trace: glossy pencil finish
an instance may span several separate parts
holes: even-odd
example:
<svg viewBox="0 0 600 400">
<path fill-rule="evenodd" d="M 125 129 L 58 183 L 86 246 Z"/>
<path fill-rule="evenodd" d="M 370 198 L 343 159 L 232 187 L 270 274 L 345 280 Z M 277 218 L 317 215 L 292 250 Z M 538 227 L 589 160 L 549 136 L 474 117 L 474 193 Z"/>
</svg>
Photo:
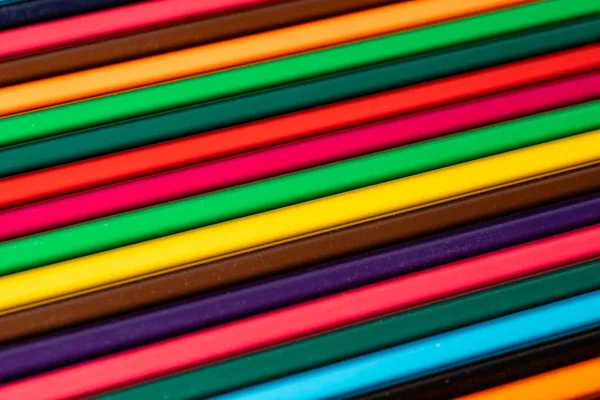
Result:
<svg viewBox="0 0 600 400">
<path fill-rule="evenodd" d="M 5 381 L 188 332 L 325 295 L 425 269 L 446 262 L 471 256 L 578 226 L 584 226 L 600 219 L 599 201 L 597 197 L 588 202 L 569 204 L 524 215 L 407 244 L 401 244 L 287 276 L 221 294 L 189 300 L 179 304 L 170 305 L 55 336 L 8 348 L 0 353 L 0 380 Z M 165 364 L 174 369 L 211 361 L 310 334 L 367 318 L 485 286 L 554 268 L 600 255 L 600 225 L 485 255 L 475 259 L 433 270 L 420 279 L 411 275 L 404 279 L 372 286 L 363 294 L 346 292 L 322 305 L 319 301 L 303 310 L 301 305 L 295 312 L 283 312 L 263 321 L 258 317 L 241 326 L 216 332 L 206 340 L 200 332 L 198 339 L 188 338 L 157 349 L 173 358 Z M 123 367 L 126 376 L 149 377 L 153 369 L 147 363 L 135 360 L 130 367 Z M 200 357 L 193 357 L 185 350 L 190 347 L 205 348 Z M 345 309 L 351 310 L 357 301 L 365 308 L 355 312 L 341 313 Z M 390 294 L 402 292 L 402 296 L 394 301 L 388 301 Z M 172 372 L 156 365 L 154 374 Z M 295 328 L 292 321 L 304 321 L 301 328 Z M 470 277 L 459 284 L 460 278 L 464 273 Z M 146 356 L 166 361 L 165 357 Z M 537 230 L 528 228 L 531 224 L 538 226 Z M 122 359 L 116 365 L 127 365 Z M 244 339 L 239 338 L 239 332 L 244 332 Z"/>
<path fill-rule="evenodd" d="M 408 144 L 437 138 L 445 135 L 526 116 L 600 98 L 600 71 L 538 86 L 436 109 L 415 115 L 404 116 L 371 125 L 306 139 L 283 145 L 208 163 L 125 182 L 7 210 L 0 211 L 0 241 L 13 239 L 90 220 L 159 204 L 306 169 Z M 493 136 L 502 137 L 503 150 L 509 149 L 508 143 L 513 141 L 512 133 L 508 130 L 504 132 L 496 131 Z M 495 152 L 488 144 L 479 146 L 486 156 Z M 581 126 L 585 124 L 582 116 L 576 123 Z M 438 154 L 436 167 L 443 165 Z M 482 143 L 494 141 L 481 138 Z M 457 146 L 456 155 L 461 153 Z"/>
<path fill-rule="evenodd" d="M 600 44 L 572 49 L 507 64 L 363 97 L 326 105 L 276 117 L 143 147 L 46 169 L 34 171 L 0 180 L 0 208 L 6 208 L 99 186 L 233 155 L 354 126 L 457 102 L 590 71 L 600 67 Z M 356 80 L 341 82 L 334 90 L 343 90 L 365 83 L 356 76 Z M 207 116 L 182 115 L 182 119 L 204 121 Z M 177 119 L 169 119 L 169 127 L 177 126 Z M 382 73 L 393 83 L 395 75 Z M 334 91 L 333 81 L 328 88 L 329 92 Z M 475 59 L 482 60 L 483 56 L 479 53 Z M 261 94 L 257 94 L 256 101 L 260 102 Z M 129 130 L 126 135 L 134 135 L 133 131 Z M 280 100 L 271 104 L 281 104 Z"/>
<path fill-rule="evenodd" d="M 192 229 L 209 231 L 223 229 L 224 225 L 214 225 L 224 222 L 235 225 L 253 217 L 261 221 L 265 211 L 275 216 L 279 212 L 297 215 L 306 206 L 316 211 L 315 218 L 310 222 L 293 216 L 287 224 L 276 223 L 249 236 L 231 236 L 218 243 L 216 235 L 205 239 L 214 246 L 187 246 L 167 252 L 146 262 L 138 250 L 130 250 L 137 255 L 138 261 L 130 260 L 131 269 L 139 269 L 133 265 L 156 265 L 168 262 L 170 267 L 201 261 L 205 257 L 200 255 L 222 256 L 210 247 L 236 251 L 322 229 L 330 229 L 342 223 L 349 223 L 380 214 L 366 210 L 372 206 L 383 213 L 399 211 L 398 204 L 414 207 L 430 201 L 428 196 L 438 199 L 442 191 L 433 187 L 421 188 L 420 181 L 452 166 L 469 170 L 468 162 L 521 149 L 527 154 L 532 146 L 547 143 L 549 148 L 558 148 L 564 140 L 575 143 L 595 140 L 595 133 L 580 135 L 587 131 L 600 127 L 600 100 L 586 103 L 433 140 L 368 155 L 272 178 L 134 211 L 0 243 L 1 274 L 9 274 L 110 249 L 119 254 L 118 247 L 133 244 L 152 246 L 159 240 L 168 243 L 195 237 Z M 575 159 L 583 163 L 595 161 L 595 148 L 579 148 L 561 160 L 543 160 L 527 167 L 548 173 L 546 165 L 567 165 Z M 364 205 L 357 203 L 347 209 L 322 213 L 320 203 L 326 204 L 339 198 L 355 199 L 381 189 L 388 195 L 383 198 L 368 197 Z M 504 171 L 484 173 L 474 171 L 478 178 L 457 184 L 450 180 L 439 185 L 455 195 L 460 195 L 459 187 L 471 187 L 471 182 L 488 182 L 491 176 L 504 175 Z M 397 131 L 394 120 L 386 123 L 360 128 L 368 130 L 385 138 Z M 386 186 L 404 185 L 403 180 L 415 180 L 416 188 L 396 197 L 390 196 Z M 510 177 L 515 172 L 522 175 L 527 169 L 514 165 L 506 168 Z M 193 259 L 178 259 L 185 254 L 196 254 Z M 332 225 L 324 222 L 333 218 L 337 223 Z M 166 236 L 184 232 L 179 238 Z M 281 237 L 279 232 L 295 232 Z M 124 270 L 112 271 L 119 277 Z M 301 228 L 305 224 L 320 228 Z M 357 220 L 351 215 L 362 215 Z M 36 251 L 23 251 L 29 247 Z"/>
<path fill-rule="evenodd" d="M 96 97 L 242 66 L 302 53 L 292 58 L 298 60 L 295 67 L 286 69 L 289 75 L 303 75 L 307 68 L 311 71 L 307 78 L 386 61 L 395 58 L 493 36 L 494 32 L 468 31 L 467 35 L 440 37 L 432 41 L 414 39 L 412 48 L 404 46 L 391 46 L 394 39 L 410 37 L 415 30 L 335 47 L 332 46 L 443 21 L 447 19 L 464 17 L 477 12 L 491 11 L 499 7 L 525 2 L 531 0 L 488 0 L 484 3 L 477 0 L 464 0 L 459 3 L 448 0 L 428 0 L 413 2 L 404 2 L 335 17 L 211 44 L 199 46 L 153 56 L 17 85 L 0 88 L 0 115 L 9 115 Z M 572 6 L 558 15 L 554 5 L 542 6 L 531 16 L 540 25 L 585 16 L 594 11 L 595 7 L 586 6 L 587 2 Z M 191 2 L 184 0 L 160 0 L 168 10 L 173 1 L 188 5 L 213 8 L 227 8 L 227 4 L 260 2 L 266 0 L 211 0 L 199 2 Z M 0 56 L 7 57 L 24 50 L 19 46 L 29 46 L 31 39 L 3 38 L 0 31 Z M 307 65 L 301 61 L 319 54 L 323 59 Z M 550 0 L 551 4 L 565 0 Z M 390 41 L 387 46 L 377 46 Z M 312 53 L 306 52 L 324 48 Z M 507 27 L 497 27 L 501 31 Z M 436 29 L 435 25 L 428 30 Z"/>
<path fill-rule="evenodd" d="M 0 86 L 6 86 L 140 58 L 233 38 L 343 14 L 392 3 L 396 0 L 329 0 L 325 2 L 321 0 L 290 0 L 274 3 L 270 1 L 262 6 L 256 6 L 221 15 L 200 16 L 191 21 L 181 21 L 177 24 L 140 32 L 132 32 L 126 35 L 54 50 L 47 52 L 4 61 L 0 65 Z"/>
<path fill-rule="evenodd" d="M 69 10 L 73 15 L 69 17 L 16 28 L 8 30 L 0 31 L 0 59 L 7 59 L 68 46 L 80 43 L 104 38 L 167 24 L 173 24 L 189 18 L 198 18 L 217 13 L 230 12 L 248 7 L 284 0 L 204 0 L 200 2 L 181 0 L 152 0 L 90 13 L 82 13 L 76 9 L 86 3 L 81 0 L 69 1 L 50 5 L 56 9 Z M 22 9 L 28 4 L 27 10 L 19 10 L 31 15 L 41 8 L 47 6 L 38 0 L 26 2 L 20 5 Z M 94 2 L 87 0 L 88 6 Z M 109 5 L 111 1 L 103 1 Z"/>
<path fill-rule="evenodd" d="M 430 27 L 286 58 L 169 83 L 11 117 L 0 119 L 0 129 L 6 132 L 17 132 L 18 137 L 38 138 L 132 118 L 261 90 L 341 72 L 403 57 L 398 62 L 378 66 L 375 79 L 365 81 L 359 88 L 346 87 L 345 93 L 351 92 L 355 96 L 466 71 L 482 67 L 579 45 L 594 43 L 600 33 L 600 18 L 593 16 L 583 19 L 569 20 L 563 9 L 546 18 L 526 6 Z M 445 47 L 517 32 L 513 38 L 501 38 L 500 46 L 511 43 L 502 53 L 495 45 L 471 48 L 466 52 L 453 48 L 445 52 L 421 55 L 423 51 L 441 50 Z M 340 99 L 338 94 L 318 91 L 311 87 L 310 94 L 321 94 L 303 105 L 300 109 Z M 299 109 L 288 106 L 291 102 L 296 104 L 293 95 L 278 107 L 285 110 L 261 114 L 262 118 Z M 388 75 L 379 75 L 383 70 L 391 72 L 397 68 L 401 70 L 392 87 Z M 244 113 L 238 116 L 237 123 L 255 120 Z M 210 128 L 214 129 L 236 123 L 228 120 Z M 232 110 L 238 113 L 246 108 L 237 103 Z M 521 35 L 521 29 L 533 29 L 530 35 Z M 566 21 L 558 26 L 551 25 L 544 29 L 548 23 Z M 490 51 L 493 46 L 493 54 L 476 52 L 484 50 Z M 464 35 L 454 36 L 458 27 Z M 381 50 L 371 49 L 369 45 L 377 45 Z M 539 22 L 532 27 L 532 16 Z M 366 54 L 373 55 L 368 60 L 361 57 Z M 413 71 L 409 76 L 403 76 L 408 70 Z M 422 71 L 423 63 L 430 67 Z M 201 132 L 196 128 L 189 134 Z M 359 63 L 349 63 L 352 58 Z M 417 58 L 403 58 L 412 55 Z M 157 128 L 154 120 L 151 126 Z M 254 106 L 263 105 L 253 102 Z M 95 155 L 105 154 L 98 151 Z"/>
<path fill-rule="evenodd" d="M 220 396 L 215 399 L 259 399 L 263 400 L 278 399 L 326 399 L 334 396 L 345 397 L 379 387 L 425 375 L 505 353 L 534 344 L 541 343 L 596 327 L 600 325 L 600 291 L 597 291 L 538 307 L 424 339 L 359 357 Z"/>
<path fill-rule="evenodd" d="M 11 2 L 0 8 L 0 29 L 10 29 L 56 19 L 69 17 L 75 15 L 104 9 L 112 7 L 116 7 L 138 2 L 141 0 L 71 0 L 67 1 L 61 0 L 25 0 Z"/>
<path fill-rule="evenodd" d="M 542 400 L 561 400 L 584 399 L 594 399 L 600 392 L 600 357 L 568 366 L 514 382 L 461 398 L 465 400 L 498 400 L 520 398 L 534 398 Z"/>
<path fill-rule="evenodd" d="M 150 274 L 165 272 L 174 267 L 190 267 L 195 264 L 301 236 L 317 233 L 391 213 L 421 208 L 435 202 L 445 201 L 483 191 L 594 163 L 600 160 L 600 130 L 586 133 L 492 156 L 339 194 L 205 227 L 59 263 L 0 278 L 0 306 L 4 312 L 10 312 L 75 295 L 83 291 L 101 290 L 104 286 L 127 280 L 139 280 Z M 14 252 L 16 262 L 27 252 Z"/>
<path fill-rule="evenodd" d="M 53 330 L 139 309 L 252 280 L 380 247 L 491 218 L 596 191 L 600 189 L 600 164 L 539 179 L 414 211 L 390 216 L 321 234 L 277 245 L 263 249 L 132 283 L 122 285 L 51 304 L 0 317 L 0 340 L 4 342 L 47 332 Z M 535 210 L 541 215 L 555 207 L 564 207 L 574 217 L 577 213 L 575 204 L 584 205 L 590 196 Z M 576 223 L 565 228 L 572 229 L 582 226 Z M 560 231 L 551 229 L 545 234 L 554 234 Z M 524 240 L 533 240 L 537 236 L 529 236 Z M 545 226 L 538 221 L 530 224 Z M 522 228 L 523 232 L 532 233 L 529 229 Z M 524 217 L 528 214 L 520 214 L 514 218 Z M 559 217 L 555 214 L 550 219 Z"/>
<path fill-rule="evenodd" d="M 104 399 L 121 400 L 143 397 L 150 399 L 170 398 L 177 399 L 204 398 L 330 364 L 369 353 L 400 345 L 441 333 L 566 298 L 595 289 L 598 281 L 597 262 L 536 277 L 504 286 L 471 294 L 421 308 L 415 309 L 306 339 L 202 368 L 189 371 L 108 395 Z M 28 385 L 33 379 L 14 386 L 29 389 Z M 76 366 L 69 371 L 77 371 Z"/>
<path fill-rule="evenodd" d="M 577 363 L 600 356 L 600 328 L 592 330 L 547 343 L 524 349 L 513 353 L 459 368 L 408 383 L 399 384 L 394 387 L 355 397 L 354 400 L 383 400 L 392 399 L 415 400 L 445 400 L 480 391 Z"/>
</svg>

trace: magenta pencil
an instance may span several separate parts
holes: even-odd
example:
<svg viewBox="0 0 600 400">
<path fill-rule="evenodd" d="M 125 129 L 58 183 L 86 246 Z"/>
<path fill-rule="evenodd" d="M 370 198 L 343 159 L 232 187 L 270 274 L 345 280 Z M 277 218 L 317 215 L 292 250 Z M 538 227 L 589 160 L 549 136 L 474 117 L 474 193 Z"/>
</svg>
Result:
<svg viewBox="0 0 600 400">
<path fill-rule="evenodd" d="M 203 163 L 172 171 L 10 209 L 0 211 L 0 240 L 7 240 L 92 219 L 178 199 L 341 160 L 411 143 L 549 110 L 596 98 L 600 95 L 600 71 L 496 95 L 472 101 L 451 105 L 421 113 L 405 116 L 378 123 L 337 132 L 219 160 Z"/>
</svg>

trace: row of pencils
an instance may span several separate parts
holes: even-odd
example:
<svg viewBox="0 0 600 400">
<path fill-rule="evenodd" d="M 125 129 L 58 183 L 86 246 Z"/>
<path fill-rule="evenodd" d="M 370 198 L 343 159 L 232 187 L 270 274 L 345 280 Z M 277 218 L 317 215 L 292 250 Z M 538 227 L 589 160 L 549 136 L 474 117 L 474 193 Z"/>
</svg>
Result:
<svg viewBox="0 0 600 400">
<path fill-rule="evenodd" d="M 0 0 L 0 400 L 175 400 L 212 398 L 226 400 L 410 399 L 421 400 L 576 400 L 600 398 L 600 0 Z"/>
</svg>

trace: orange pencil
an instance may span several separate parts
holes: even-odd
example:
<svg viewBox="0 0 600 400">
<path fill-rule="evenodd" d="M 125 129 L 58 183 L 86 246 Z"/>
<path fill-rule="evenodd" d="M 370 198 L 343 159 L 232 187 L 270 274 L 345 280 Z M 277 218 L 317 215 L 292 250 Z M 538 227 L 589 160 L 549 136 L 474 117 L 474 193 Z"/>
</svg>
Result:
<svg viewBox="0 0 600 400">
<path fill-rule="evenodd" d="M 69 74 L 7 87 L 0 90 L 0 115 L 7 115 L 109 94 L 243 65 L 373 37 L 442 21 L 471 15 L 534 0 L 416 0 L 381 7 L 225 41 Z"/>
<path fill-rule="evenodd" d="M 460 400 L 568 400 L 575 400 L 596 399 L 600 394 L 600 357 L 590 360 L 531 377 L 473 394 L 461 397 Z"/>
</svg>

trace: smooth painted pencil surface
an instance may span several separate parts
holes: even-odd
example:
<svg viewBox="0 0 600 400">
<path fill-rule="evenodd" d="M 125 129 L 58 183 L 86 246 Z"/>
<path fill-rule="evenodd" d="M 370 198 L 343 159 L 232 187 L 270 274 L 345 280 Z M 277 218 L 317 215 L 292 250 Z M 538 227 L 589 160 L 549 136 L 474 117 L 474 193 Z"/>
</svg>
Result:
<svg viewBox="0 0 600 400">
<path fill-rule="evenodd" d="M 600 72 L 592 72 L 588 74 L 471 102 L 463 103 L 414 115 L 405 116 L 368 126 L 324 135 L 217 161 L 109 186 L 0 212 L 0 241 L 13 239 L 90 220 L 159 204 L 293 172 L 416 142 L 433 139 L 442 136 L 587 101 L 600 97 Z M 492 143 L 494 139 L 479 138 L 478 148 L 483 155 L 495 154 L 487 142 Z M 493 136 L 502 137 L 502 150 L 508 150 L 512 132 L 495 131 Z M 579 129 L 584 129 L 583 117 L 576 120 Z M 462 152 L 461 145 L 456 145 L 455 158 Z M 436 167 L 444 165 L 438 155 Z M 598 123 L 588 128 L 600 127 L 600 117 Z M 413 157 L 427 158 L 414 153 Z M 529 130 L 537 130 L 534 125 Z M 600 115 L 600 106 L 596 112 Z"/>
<path fill-rule="evenodd" d="M 519 235 L 515 242 L 507 240 L 515 237 L 502 231 L 486 233 L 475 239 L 467 239 L 455 245 L 453 241 L 445 240 L 448 252 L 440 250 L 440 254 L 465 254 L 473 247 L 481 252 L 490 251 L 525 240 L 533 240 L 590 224 L 600 222 L 600 214 L 594 218 L 594 210 L 600 210 L 595 202 L 600 202 L 595 191 L 600 190 L 600 164 L 587 167 L 443 203 L 406 213 L 402 213 L 272 246 L 221 260 L 119 286 L 0 317 L 0 338 L 3 342 L 46 332 L 179 299 L 244 282 L 365 251 L 426 235 L 521 211 L 516 217 L 523 220 L 523 226 L 510 231 Z M 497 222 L 511 226 L 511 215 L 503 219 L 479 223 L 473 229 L 480 229 Z M 524 212 L 529 208 L 561 200 L 565 201 Z M 537 218 L 546 215 L 551 223 L 540 222 Z M 445 256 L 436 262 L 449 262 L 454 260 Z M 277 293 L 294 294 L 289 289 Z M 315 290 L 319 285 L 311 284 Z"/>
</svg>

